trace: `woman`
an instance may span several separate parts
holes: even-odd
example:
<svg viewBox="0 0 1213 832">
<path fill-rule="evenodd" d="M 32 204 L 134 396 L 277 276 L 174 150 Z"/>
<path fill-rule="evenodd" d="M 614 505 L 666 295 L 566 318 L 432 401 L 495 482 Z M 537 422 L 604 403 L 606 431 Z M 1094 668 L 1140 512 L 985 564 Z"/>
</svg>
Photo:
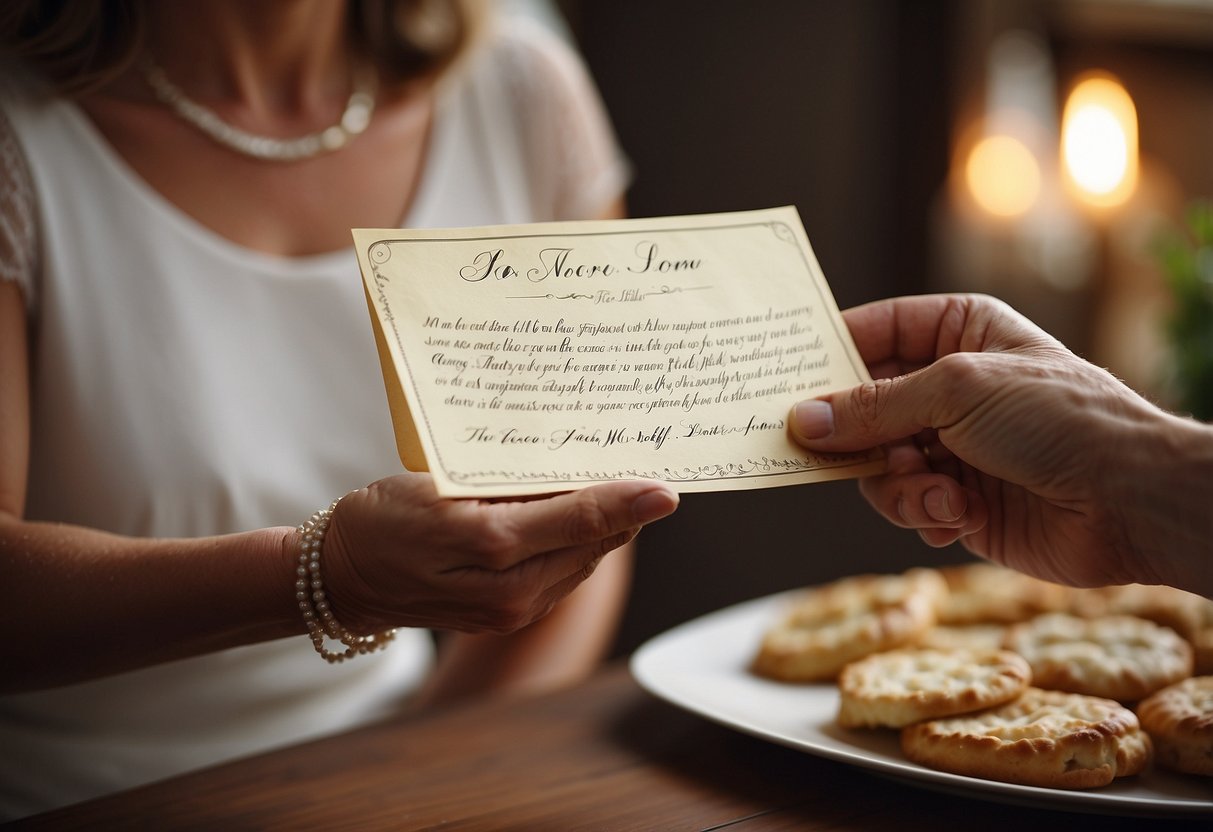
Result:
<svg viewBox="0 0 1213 832">
<path fill-rule="evenodd" d="M 375 719 L 409 696 L 422 703 L 475 692 L 532 690 L 577 678 L 602 654 L 622 595 L 627 559 L 606 559 L 593 580 L 562 602 L 606 553 L 676 506 L 676 496 L 656 483 L 614 483 L 543 500 L 488 503 L 438 500 L 425 474 L 390 475 L 396 454 L 349 232 L 350 227 L 471 225 L 619 215 L 625 171 L 585 72 L 559 43 L 533 28 L 488 26 L 473 4 L 451 0 L 127 2 L 28 2 L 0 11 L 3 127 L 0 135 L 0 467 L 0 601 L 10 638 L 0 708 L 0 811 L 10 818 Z M 453 630 L 423 690 L 431 656 L 425 627 Z M 290 528 L 346 491 L 350 493 L 308 527 Z M 347 640 L 349 647 L 322 636 L 325 616 Z"/>
</svg>

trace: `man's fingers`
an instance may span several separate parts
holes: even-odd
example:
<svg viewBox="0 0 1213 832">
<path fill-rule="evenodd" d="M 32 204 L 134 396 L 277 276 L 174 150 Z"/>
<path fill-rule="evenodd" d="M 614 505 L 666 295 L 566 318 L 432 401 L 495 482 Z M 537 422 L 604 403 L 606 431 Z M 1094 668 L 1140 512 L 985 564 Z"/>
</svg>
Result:
<svg viewBox="0 0 1213 832">
<path fill-rule="evenodd" d="M 969 499 L 965 489 L 951 477 L 930 473 L 908 475 L 884 475 L 864 478 L 860 482 L 860 491 L 872 506 L 891 522 L 903 528 L 926 528 L 931 527 L 960 528 L 965 525 Z"/>
<path fill-rule="evenodd" d="M 860 479 L 860 491 L 868 502 L 885 518 L 899 527 L 917 529 L 925 541 L 934 546 L 946 545 L 961 537 L 981 530 L 988 523 L 988 508 L 982 496 L 946 475 L 927 473 L 902 475 L 892 474 Z"/>
<path fill-rule="evenodd" d="M 996 374 L 1009 371 L 1002 361 L 989 362 L 989 353 L 1002 355 L 1020 348 L 1056 346 L 1055 342 L 1000 301 L 976 295 L 924 295 L 874 302 L 842 313 L 857 347 L 875 381 L 794 406 L 790 419 L 792 438 L 810 449 L 828 452 L 857 451 L 909 436 L 927 428 L 948 428 L 1001 389 Z"/>
<path fill-rule="evenodd" d="M 919 537 L 929 546 L 936 548 L 942 548 L 953 544 L 963 536 L 963 532 L 958 529 L 927 528 L 918 530 Z"/>
<path fill-rule="evenodd" d="M 900 375 L 931 363 L 945 355 L 956 352 L 977 352 L 1004 349 L 1018 345 L 1056 343 L 1052 338 L 1000 300 L 988 296 L 944 294 L 911 296 L 882 300 L 845 310 L 842 315 L 862 358 L 874 377 Z"/>
<path fill-rule="evenodd" d="M 910 436 L 931 425 L 931 419 L 916 399 L 914 387 L 906 375 L 892 378 L 879 379 L 817 399 L 799 402 L 793 408 L 790 420 L 792 436 L 799 443 L 813 450 L 828 451 L 859 451 Z"/>
<path fill-rule="evenodd" d="M 858 451 L 908 437 L 926 429 L 944 429 L 956 423 L 979 402 L 984 390 L 978 383 L 985 359 L 976 353 L 953 353 L 920 370 L 905 375 L 878 379 L 817 399 L 801 401 L 794 406 L 790 415 L 791 434 L 796 441 L 810 449 L 828 452 Z"/>
<path fill-rule="evenodd" d="M 924 366 L 939 357 L 938 336 L 946 320 L 956 317 L 958 312 L 963 323 L 965 304 L 960 297 L 944 295 L 919 295 L 876 301 L 846 310 L 842 314 L 862 358 L 869 367 L 880 364 L 901 368 L 889 375 L 905 373 L 905 365 Z"/>
</svg>

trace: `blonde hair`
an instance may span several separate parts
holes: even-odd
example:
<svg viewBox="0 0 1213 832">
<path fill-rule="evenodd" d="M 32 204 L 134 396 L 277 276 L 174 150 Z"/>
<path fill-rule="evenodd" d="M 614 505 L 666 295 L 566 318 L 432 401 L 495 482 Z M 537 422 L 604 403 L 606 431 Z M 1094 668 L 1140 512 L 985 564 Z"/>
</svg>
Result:
<svg viewBox="0 0 1213 832">
<path fill-rule="evenodd" d="M 45 76 L 61 94 L 80 95 L 100 88 L 124 72 L 146 47 L 148 0 L 1 0 L 0 5 L 0 55 L 12 55 Z M 483 0 L 349 0 L 349 28 L 353 49 L 367 56 L 389 82 L 436 75 L 448 68 L 472 42 L 486 13 Z"/>
</svg>

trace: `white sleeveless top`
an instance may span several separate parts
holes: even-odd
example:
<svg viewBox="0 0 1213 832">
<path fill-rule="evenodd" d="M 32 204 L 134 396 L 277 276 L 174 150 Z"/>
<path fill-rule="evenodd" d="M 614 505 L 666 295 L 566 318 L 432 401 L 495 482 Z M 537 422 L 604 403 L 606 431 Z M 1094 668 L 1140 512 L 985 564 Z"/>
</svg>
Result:
<svg viewBox="0 0 1213 832">
<path fill-rule="evenodd" d="M 118 157 L 74 104 L 41 98 L 11 68 L 0 75 L 0 105 L 13 135 L 0 138 L 6 167 L 23 155 L 32 187 L 31 202 L 12 190 L 0 198 L 31 209 L 37 248 L 11 223 L 0 223 L 0 251 L 24 252 L 37 268 L 21 268 L 21 256 L 0 264 L 0 275 L 22 282 L 33 332 L 31 457 L 27 517 L 141 536 L 192 537 L 297 523 L 333 498 L 400 469 L 357 264 L 352 249 L 303 258 L 281 258 L 241 248 L 198 224 L 148 186 Z M 51 690 L 0 698 L 0 819 L 13 818 L 382 718 L 414 688 L 432 661 L 429 633 L 411 629 L 386 651 L 332 667 L 318 659 L 305 636 L 241 648 Z M 628 174 L 586 71 L 562 42 L 532 24 L 514 24 L 495 33 L 440 89 L 430 152 L 406 226 L 433 227 L 587 218 L 600 214 L 622 193 Z"/>
</svg>

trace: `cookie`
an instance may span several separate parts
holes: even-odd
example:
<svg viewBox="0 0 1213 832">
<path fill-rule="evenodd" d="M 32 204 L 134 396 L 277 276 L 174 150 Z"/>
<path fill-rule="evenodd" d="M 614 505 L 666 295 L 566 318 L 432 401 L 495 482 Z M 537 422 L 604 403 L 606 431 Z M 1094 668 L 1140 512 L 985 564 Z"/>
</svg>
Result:
<svg viewBox="0 0 1213 832">
<path fill-rule="evenodd" d="M 936 608 L 947 590 L 942 578 L 933 569 L 914 569 L 900 575 L 866 575 L 844 578 L 803 592 L 780 621 L 766 633 L 752 666 L 755 673 L 786 681 L 812 681 L 834 679 L 846 664 L 871 654 L 911 644 L 935 623 Z"/>
<path fill-rule="evenodd" d="M 1201 598 L 1197 610 L 1197 616 L 1195 620 L 1195 629 L 1190 633 L 1183 633 L 1193 648 L 1194 654 L 1194 666 L 1193 675 L 1202 676 L 1213 675 L 1213 600 Z"/>
<path fill-rule="evenodd" d="M 971 714 L 917 723 L 901 730 L 902 751 L 912 761 L 931 768 L 967 776 L 1033 786 L 1064 789 L 1084 789 L 1108 785 L 1114 778 L 1135 775 L 1144 769 L 1151 756 L 1151 743 L 1132 711 L 1115 702 L 1105 699 L 1029 687 L 1019 698 L 1005 705 Z"/>
<path fill-rule="evenodd" d="M 1213 776 L 1213 676 L 1200 676 L 1184 680 L 1157 691 L 1138 705 L 1137 712 L 1142 727 L 1152 738 L 1156 751 L 1156 760 L 1163 767 L 1186 773 Z"/>
<path fill-rule="evenodd" d="M 1165 686 L 1192 675 L 1193 653 L 1190 644 L 1170 629 L 1133 616 L 1109 616 L 1093 619 L 1085 619 L 1062 613 L 1049 613 L 1008 629 L 1003 646 L 1023 656 L 1031 666 L 1034 685 L 1043 688 L 1104 697 L 1122 702 L 1134 702 Z"/>
<path fill-rule="evenodd" d="M 997 623 L 974 623 L 976 624 L 950 625 L 938 624 L 927 631 L 916 643 L 918 647 L 941 649 L 963 648 L 968 649 L 996 649 L 1001 648 L 1008 625 Z"/>
<path fill-rule="evenodd" d="M 1198 675 L 1213 675 L 1213 626 L 1201 630 L 1192 635 L 1189 640 L 1194 652 L 1194 665 L 1193 674 Z"/>
<path fill-rule="evenodd" d="M 1073 591 L 1072 609 L 1076 614 L 1090 618 L 1114 615 L 1128 615 L 1145 619 L 1169 628 L 1188 640 L 1206 627 L 1213 627 L 1213 601 L 1198 595 L 1168 586 L 1131 584 Z"/>
<path fill-rule="evenodd" d="M 948 586 L 949 591 L 939 609 L 938 619 L 940 624 L 1009 623 L 1022 622 L 1042 613 L 1061 610 L 1069 604 L 1070 596 L 1069 588 L 1041 580 L 1019 572 L 987 562 L 977 562 L 955 566 L 942 567 L 938 570 Z"/>
<path fill-rule="evenodd" d="M 839 676 L 840 700 L 837 722 L 844 727 L 881 727 L 900 728 L 918 721 L 969 712 L 1005 703 L 1019 696 L 1029 685 L 1031 671 L 1026 661 L 1017 654 L 1001 650 L 937 649 L 909 649 L 878 653 L 847 665 Z"/>
</svg>

